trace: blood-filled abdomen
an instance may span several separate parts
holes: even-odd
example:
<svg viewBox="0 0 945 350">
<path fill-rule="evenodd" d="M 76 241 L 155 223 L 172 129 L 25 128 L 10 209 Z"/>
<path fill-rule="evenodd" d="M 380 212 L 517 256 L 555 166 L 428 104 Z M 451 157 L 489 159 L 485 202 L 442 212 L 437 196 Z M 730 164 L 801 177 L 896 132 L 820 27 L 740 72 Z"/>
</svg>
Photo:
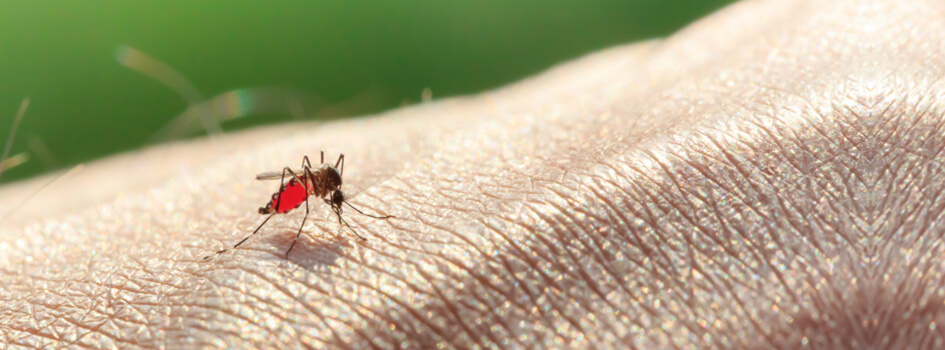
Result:
<svg viewBox="0 0 945 350">
<path fill-rule="evenodd" d="M 293 178 L 284 187 L 281 191 L 273 195 L 271 201 L 267 207 L 270 208 L 275 208 L 275 211 L 279 213 L 286 213 L 300 206 L 305 201 L 308 194 L 306 188 Z"/>
</svg>

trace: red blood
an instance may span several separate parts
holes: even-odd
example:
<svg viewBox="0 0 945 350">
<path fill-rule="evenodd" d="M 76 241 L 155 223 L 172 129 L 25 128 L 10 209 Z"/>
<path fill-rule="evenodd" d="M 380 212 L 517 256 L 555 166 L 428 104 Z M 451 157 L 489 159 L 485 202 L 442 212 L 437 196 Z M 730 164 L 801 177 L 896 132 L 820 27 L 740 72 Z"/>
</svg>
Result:
<svg viewBox="0 0 945 350">
<path fill-rule="evenodd" d="M 270 206 L 275 209 L 277 213 L 285 213 L 299 207 L 307 198 L 308 194 L 304 186 L 294 179 L 291 179 L 277 196 L 273 198 Z"/>
</svg>

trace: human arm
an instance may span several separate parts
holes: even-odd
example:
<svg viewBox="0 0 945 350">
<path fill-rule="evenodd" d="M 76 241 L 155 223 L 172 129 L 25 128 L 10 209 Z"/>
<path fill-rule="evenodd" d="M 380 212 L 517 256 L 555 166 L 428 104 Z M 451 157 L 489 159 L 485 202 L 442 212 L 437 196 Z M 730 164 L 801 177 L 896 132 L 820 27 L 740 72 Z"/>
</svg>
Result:
<svg viewBox="0 0 945 350">
<path fill-rule="evenodd" d="M 93 165 L 36 197 L 0 232 L 0 342 L 29 346 L 57 340 L 98 347 L 163 346 L 391 348 L 399 345 L 527 347 L 583 346 L 795 348 L 805 343 L 822 347 L 931 347 L 941 336 L 935 325 L 943 316 L 941 249 L 941 139 L 942 8 L 934 2 L 783 2 L 739 3 L 692 25 L 668 39 L 611 49 L 568 63 L 536 77 L 493 92 L 412 107 L 369 118 L 325 124 L 296 124 L 237 133 L 221 139 L 166 146 Z M 288 261 L 281 254 L 294 237 L 301 214 L 278 216 L 243 248 L 200 263 L 200 257 L 244 237 L 262 218 L 255 212 L 275 189 L 272 183 L 252 180 L 256 173 L 292 165 L 321 149 L 346 155 L 345 185 L 365 190 L 353 202 L 369 209 L 395 214 L 398 218 L 382 222 L 352 215 L 348 219 L 369 239 L 364 243 L 342 232 L 319 206 Z M 58 198 L 76 203 L 72 206 L 42 207 Z M 0 195 L 4 205 L 21 197 Z"/>
</svg>

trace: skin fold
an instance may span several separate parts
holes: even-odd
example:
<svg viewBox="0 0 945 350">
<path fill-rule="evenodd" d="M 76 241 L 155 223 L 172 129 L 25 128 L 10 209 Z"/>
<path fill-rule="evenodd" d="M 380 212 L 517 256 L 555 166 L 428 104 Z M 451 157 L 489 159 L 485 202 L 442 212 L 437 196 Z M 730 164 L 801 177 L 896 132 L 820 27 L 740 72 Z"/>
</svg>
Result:
<svg viewBox="0 0 945 350">
<path fill-rule="evenodd" d="M 940 1 L 782 1 L 735 3 L 666 39 L 609 49 L 569 62 L 522 82 L 481 95 L 438 101 L 356 120 L 276 126 L 153 148 L 96 162 L 23 203 L 23 197 L 49 178 L 0 188 L 0 209 L 19 208 L 0 228 L 0 344 L 22 347 L 157 348 L 211 347 L 262 348 L 742 348 L 914 349 L 943 347 L 945 319 L 944 225 L 938 223 L 944 209 L 945 12 Z M 305 208 L 275 217 L 243 247 L 201 263 L 201 257 L 244 238 L 264 217 L 256 214 L 279 184 L 253 180 L 256 173 L 298 166 L 304 154 L 316 156 L 321 148 L 330 162 L 345 152 L 344 189 L 364 211 L 397 215 L 389 221 L 370 219 L 348 210 L 345 217 L 367 240 L 342 231 L 324 203 L 315 201 L 302 238 L 287 260 L 282 256 L 294 238 Z"/>
</svg>

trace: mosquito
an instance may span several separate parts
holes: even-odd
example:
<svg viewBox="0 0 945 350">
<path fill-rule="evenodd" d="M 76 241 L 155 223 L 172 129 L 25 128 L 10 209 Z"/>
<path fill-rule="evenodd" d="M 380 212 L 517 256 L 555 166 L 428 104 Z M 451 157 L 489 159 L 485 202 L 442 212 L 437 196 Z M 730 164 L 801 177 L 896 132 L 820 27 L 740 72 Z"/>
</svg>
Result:
<svg viewBox="0 0 945 350">
<path fill-rule="evenodd" d="M 205 257 L 203 261 L 238 247 L 254 235 L 276 214 L 284 214 L 300 207 L 304 202 L 306 211 L 295 239 L 285 253 L 286 259 L 302 234 L 302 229 L 310 212 L 309 205 L 309 197 L 314 196 L 318 197 L 328 204 L 338 219 L 339 224 L 347 227 L 360 239 L 365 240 L 342 216 L 344 204 L 362 215 L 377 219 L 391 219 L 394 215 L 372 215 L 366 213 L 349 203 L 344 193 L 341 189 L 344 166 L 344 154 L 340 155 L 334 166 L 324 162 L 324 150 L 322 150 L 320 167 L 313 168 L 307 155 L 303 157 L 301 168 L 296 170 L 286 167 L 280 172 L 265 172 L 257 175 L 256 180 L 268 180 L 281 179 L 279 190 L 272 195 L 270 200 L 265 206 L 258 209 L 258 213 L 269 216 L 250 234 L 231 247 L 223 249 Z"/>
</svg>

